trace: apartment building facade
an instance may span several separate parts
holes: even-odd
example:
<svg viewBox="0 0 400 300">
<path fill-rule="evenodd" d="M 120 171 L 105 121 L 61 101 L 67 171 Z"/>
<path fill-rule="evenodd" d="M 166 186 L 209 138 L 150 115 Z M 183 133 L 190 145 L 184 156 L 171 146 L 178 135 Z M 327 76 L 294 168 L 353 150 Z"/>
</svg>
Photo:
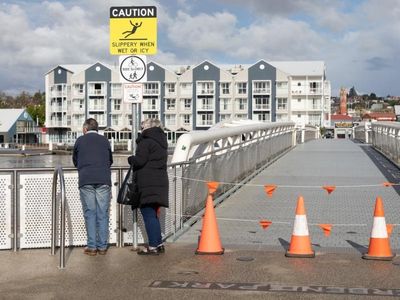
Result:
<svg viewBox="0 0 400 300">
<path fill-rule="evenodd" d="M 182 133 L 193 130 L 205 130 L 220 122 L 231 119 L 249 119 L 267 122 L 276 122 L 293 121 L 299 124 L 310 124 L 327 127 L 330 122 L 330 98 L 331 92 L 330 83 L 326 78 L 324 61 L 290 62 L 269 62 L 261 60 L 251 65 L 216 65 L 209 61 L 205 61 L 195 66 L 164 66 L 152 61 L 147 64 L 147 80 L 143 85 L 143 102 L 140 107 L 140 119 L 159 118 L 165 126 L 169 139 L 173 140 Z M 98 62 L 92 65 L 60 65 L 49 71 L 45 76 L 46 100 L 46 125 L 49 135 L 49 140 L 55 142 L 73 142 L 81 133 L 82 124 L 86 118 L 93 117 L 99 122 L 100 130 L 108 137 L 120 141 L 131 139 L 132 115 L 131 104 L 123 102 L 123 87 L 120 81 L 118 66 L 109 66 Z"/>
</svg>

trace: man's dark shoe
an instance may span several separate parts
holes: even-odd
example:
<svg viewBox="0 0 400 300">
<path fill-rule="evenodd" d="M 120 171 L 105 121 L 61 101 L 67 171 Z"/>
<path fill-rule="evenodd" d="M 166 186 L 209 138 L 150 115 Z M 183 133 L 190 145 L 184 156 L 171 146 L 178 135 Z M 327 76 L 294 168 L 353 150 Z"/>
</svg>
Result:
<svg viewBox="0 0 400 300">
<path fill-rule="evenodd" d="M 137 252 L 138 255 L 159 255 L 160 251 L 159 253 L 158 247 L 154 248 L 146 247 L 142 249 Z"/>
<path fill-rule="evenodd" d="M 107 248 L 105 249 L 98 249 L 97 252 L 99 255 L 106 255 L 108 250 Z"/>
<path fill-rule="evenodd" d="M 97 251 L 96 249 L 92 249 L 85 247 L 84 251 L 83 253 L 89 256 L 95 256 L 97 255 Z"/>
</svg>

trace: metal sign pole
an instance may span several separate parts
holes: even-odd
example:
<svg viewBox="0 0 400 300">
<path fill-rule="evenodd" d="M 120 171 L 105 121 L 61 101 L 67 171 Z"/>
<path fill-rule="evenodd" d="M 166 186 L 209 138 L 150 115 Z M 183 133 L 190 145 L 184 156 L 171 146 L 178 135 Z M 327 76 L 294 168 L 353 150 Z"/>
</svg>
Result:
<svg viewBox="0 0 400 300">
<path fill-rule="evenodd" d="M 136 103 L 132 103 L 132 151 L 133 155 L 135 155 L 136 149 L 136 140 L 138 132 L 138 122 L 137 109 L 137 105 Z M 133 209 L 133 249 L 136 250 L 138 249 L 138 226 L 137 222 L 138 218 L 137 209 Z"/>
</svg>

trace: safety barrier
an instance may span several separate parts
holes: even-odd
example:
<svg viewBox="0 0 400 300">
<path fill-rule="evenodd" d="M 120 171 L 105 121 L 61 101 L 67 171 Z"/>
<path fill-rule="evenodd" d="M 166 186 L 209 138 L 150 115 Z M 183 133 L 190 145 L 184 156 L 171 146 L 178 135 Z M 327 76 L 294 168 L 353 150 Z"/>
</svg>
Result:
<svg viewBox="0 0 400 300">
<path fill-rule="evenodd" d="M 216 193 L 216 202 L 222 201 L 238 188 L 237 183 L 243 183 L 281 155 L 293 148 L 296 139 L 294 123 L 278 123 L 274 124 L 259 124 L 254 127 L 229 128 L 222 131 L 222 135 L 217 134 L 218 128 L 212 132 L 192 133 L 201 135 L 202 140 L 197 140 L 196 149 L 191 149 L 191 157 L 185 161 L 168 164 L 169 188 L 169 210 L 162 210 L 161 217 L 162 234 L 164 239 L 177 235 L 185 227 L 184 223 L 190 218 L 186 216 L 200 213 L 204 207 L 204 201 L 207 191 L 204 185 L 186 178 L 212 179 L 231 183 L 220 187 Z M 30 248 L 50 248 L 52 243 L 51 232 L 57 232 L 51 222 L 53 194 L 54 168 L 33 168 L 31 169 L 0 169 L 0 249 L 10 249 L 14 251 Z M 139 213 L 137 235 L 133 234 L 132 208 L 116 204 L 117 193 L 129 166 L 124 167 L 112 167 L 112 198 L 110 210 L 110 243 L 119 246 L 135 243 L 135 238 L 141 244 L 145 239 L 144 224 Z M 63 171 L 63 192 L 66 198 L 65 246 L 82 246 L 86 244 L 86 233 L 78 187 L 78 174 L 75 168 L 65 167 Z M 210 141 L 206 140 L 211 136 L 215 137 Z"/>
<path fill-rule="evenodd" d="M 396 122 L 377 122 L 371 124 L 372 138 L 372 145 L 398 166 L 400 166 L 400 124 Z"/>
<path fill-rule="evenodd" d="M 353 138 L 361 142 L 366 143 L 366 144 L 371 143 L 372 139 L 371 123 L 369 122 L 363 122 L 365 123 L 361 123 L 353 128 Z"/>
</svg>

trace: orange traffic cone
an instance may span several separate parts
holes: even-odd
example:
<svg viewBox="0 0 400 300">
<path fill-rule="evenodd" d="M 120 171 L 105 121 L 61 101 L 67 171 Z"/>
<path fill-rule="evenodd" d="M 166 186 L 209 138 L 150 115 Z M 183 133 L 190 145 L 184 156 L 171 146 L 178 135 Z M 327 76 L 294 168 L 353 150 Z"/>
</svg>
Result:
<svg viewBox="0 0 400 300">
<path fill-rule="evenodd" d="M 218 228 L 213 202 L 212 196 L 209 194 L 207 198 L 205 213 L 203 218 L 203 222 L 202 227 L 201 236 L 199 240 L 198 248 L 195 253 L 198 254 L 211 254 L 220 255 L 224 253 L 224 249 L 221 244 L 219 234 Z"/>
<path fill-rule="evenodd" d="M 390 247 L 390 243 L 388 235 L 386 223 L 384 215 L 384 210 L 382 200 L 379 196 L 376 200 L 373 225 L 369 245 L 368 253 L 365 254 L 361 257 L 365 259 L 378 260 L 391 260 L 396 256 L 392 254 Z"/>
<path fill-rule="evenodd" d="M 304 204 L 304 200 L 302 196 L 299 196 L 297 205 L 295 221 L 289 249 L 284 256 L 291 257 L 311 258 L 315 257 L 315 251 L 312 249 L 309 234 L 307 222 L 306 213 Z"/>
</svg>

